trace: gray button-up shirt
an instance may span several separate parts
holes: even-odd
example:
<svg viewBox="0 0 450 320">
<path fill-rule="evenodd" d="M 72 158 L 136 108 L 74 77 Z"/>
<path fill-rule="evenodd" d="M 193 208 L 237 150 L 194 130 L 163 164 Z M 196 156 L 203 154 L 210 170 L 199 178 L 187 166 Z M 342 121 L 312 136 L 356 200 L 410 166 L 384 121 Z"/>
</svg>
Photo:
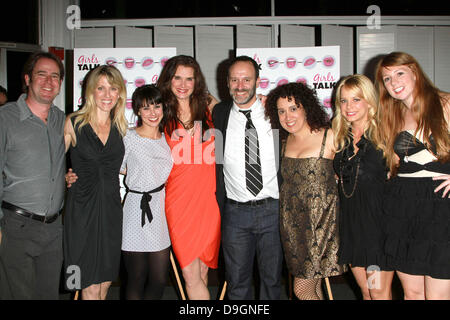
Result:
<svg viewBox="0 0 450 320">
<path fill-rule="evenodd" d="M 16 102 L 8 103 L 0 108 L 0 170 L 3 176 L 3 180 L 0 184 L 0 202 L 5 201 L 40 215 L 53 215 L 62 209 L 65 189 L 65 158 L 64 133 L 65 114 L 54 105 L 51 106 L 46 124 L 31 112 L 26 102 L 26 94 L 22 94 Z M 4 215 L 0 207 L 0 219 Z"/>
</svg>

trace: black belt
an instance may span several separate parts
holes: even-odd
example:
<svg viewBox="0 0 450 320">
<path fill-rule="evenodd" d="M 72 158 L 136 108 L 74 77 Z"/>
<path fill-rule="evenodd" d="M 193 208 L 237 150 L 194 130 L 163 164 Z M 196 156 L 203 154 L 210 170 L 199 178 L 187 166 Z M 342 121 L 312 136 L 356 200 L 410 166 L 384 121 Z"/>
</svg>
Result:
<svg viewBox="0 0 450 320">
<path fill-rule="evenodd" d="M 269 197 L 267 198 L 266 198 L 258 200 L 252 200 L 245 202 L 240 202 L 230 199 L 227 198 L 226 201 L 232 204 L 240 205 L 245 206 L 257 206 L 269 203 L 270 202 L 277 200 L 278 199 L 276 199 Z"/>
<path fill-rule="evenodd" d="M 154 193 L 162 190 L 165 186 L 165 184 L 162 184 L 162 185 L 150 191 L 146 192 L 142 192 L 128 189 L 127 192 L 135 193 L 138 194 L 142 194 L 141 202 L 140 207 L 142 211 L 141 220 L 141 226 L 143 227 L 145 224 L 145 216 L 147 216 L 150 224 L 153 218 L 153 215 L 152 215 L 149 203 L 150 202 L 152 198 L 151 193 Z"/>
<path fill-rule="evenodd" d="M 49 216 L 43 215 L 39 215 L 31 212 L 25 209 L 19 207 L 7 202 L 3 201 L 1 206 L 5 209 L 12 211 L 17 214 L 21 216 L 45 223 L 51 223 L 55 221 L 58 217 L 61 212 L 61 211 L 53 215 Z"/>
</svg>

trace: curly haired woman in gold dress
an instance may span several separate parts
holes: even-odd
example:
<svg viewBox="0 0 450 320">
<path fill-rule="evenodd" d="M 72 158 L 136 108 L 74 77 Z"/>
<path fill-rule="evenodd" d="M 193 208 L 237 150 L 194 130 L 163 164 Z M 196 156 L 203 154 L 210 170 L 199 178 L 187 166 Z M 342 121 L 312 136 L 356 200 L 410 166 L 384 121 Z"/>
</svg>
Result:
<svg viewBox="0 0 450 320">
<path fill-rule="evenodd" d="M 290 83 L 278 87 L 271 91 L 267 98 L 266 105 L 266 114 L 270 119 L 273 128 L 280 130 L 280 137 L 282 141 L 282 152 L 281 169 L 283 180 L 280 192 L 280 229 L 287 266 L 290 272 L 294 277 L 294 292 L 300 300 L 323 300 L 321 285 L 321 279 L 331 276 L 339 275 L 344 272 L 344 267 L 337 264 L 338 239 L 337 216 L 339 209 L 337 185 L 334 177 L 333 160 L 334 156 L 333 135 L 327 115 L 320 105 L 315 92 L 301 83 Z"/>
</svg>

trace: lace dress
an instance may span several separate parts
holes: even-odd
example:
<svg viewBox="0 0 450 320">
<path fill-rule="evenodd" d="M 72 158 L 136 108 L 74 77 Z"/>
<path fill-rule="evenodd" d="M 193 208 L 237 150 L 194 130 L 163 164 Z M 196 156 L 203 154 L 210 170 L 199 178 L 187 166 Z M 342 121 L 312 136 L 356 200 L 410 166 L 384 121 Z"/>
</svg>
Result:
<svg viewBox="0 0 450 320">
<path fill-rule="evenodd" d="M 337 256 L 339 239 L 338 232 L 337 218 L 339 207 L 337 185 L 334 177 L 333 160 L 323 158 L 327 130 L 323 139 L 319 158 L 290 158 L 283 155 L 281 166 L 283 181 L 280 192 L 280 225 L 281 237 L 288 269 L 293 276 L 304 279 L 321 278 L 343 274 L 345 270 L 343 266 L 339 265 Z"/>
</svg>

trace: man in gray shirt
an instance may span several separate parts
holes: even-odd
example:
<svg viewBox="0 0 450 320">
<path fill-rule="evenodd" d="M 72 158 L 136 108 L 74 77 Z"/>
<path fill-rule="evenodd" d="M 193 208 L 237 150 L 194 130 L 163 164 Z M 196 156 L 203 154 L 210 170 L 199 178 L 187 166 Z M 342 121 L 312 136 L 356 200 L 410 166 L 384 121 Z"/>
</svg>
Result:
<svg viewBox="0 0 450 320">
<path fill-rule="evenodd" d="M 0 109 L 0 168 L 3 178 L 0 184 L 0 225 L 2 236 L 0 246 L 0 299 L 58 299 L 60 274 L 62 265 L 62 226 L 60 213 L 63 205 L 64 194 L 65 150 L 63 134 L 65 114 L 53 104 L 54 98 L 59 94 L 64 75 L 64 68 L 59 58 L 48 52 L 37 52 L 31 55 L 24 67 L 23 78 L 25 91 L 16 102 L 8 103 Z"/>
</svg>

